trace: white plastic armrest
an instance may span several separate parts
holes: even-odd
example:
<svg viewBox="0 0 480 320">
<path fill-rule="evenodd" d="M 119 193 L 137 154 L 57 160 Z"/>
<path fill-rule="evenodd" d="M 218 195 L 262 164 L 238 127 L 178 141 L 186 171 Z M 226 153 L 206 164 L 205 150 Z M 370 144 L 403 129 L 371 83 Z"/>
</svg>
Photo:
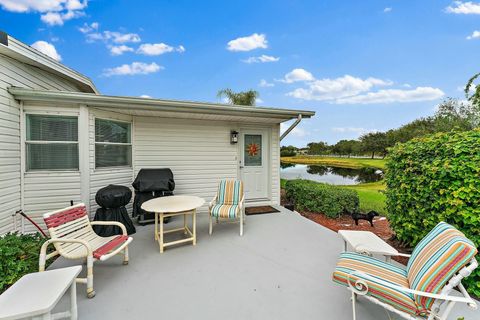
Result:
<svg viewBox="0 0 480 320">
<path fill-rule="evenodd" d="M 350 284 L 350 276 L 355 275 L 359 276 L 364 279 L 370 280 L 378 283 L 379 282 L 385 286 L 399 291 L 429 298 L 442 300 L 455 302 L 459 302 L 468 304 L 472 308 L 476 308 L 476 303 L 473 299 L 468 296 L 466 297 L 452 296 L 440 294 L 436 294 L 427 292 L 419 291 L 408 288 L 402 287 L 383 280 L 369 275 L 362 272 L 354 272 L 348 275 L 348 280 Z"/>
<path fill-rule="evenodd" d="M 92 221 L 89 223 L 93 226 L 94 225 L 114 225 L 120 227 L 122 231 L 123 235 L 127 236 L 127 231 L 125 225 L 121 223 L 116 221 Z"/>
<path fill-rule="evenodd" d="M 209 209 L 211 209 L 216 203 L 217 199 L 217 195 L 215 195 L 211 202 L 209 204 Z"/>
<path fill-rule="evenodd" d="M 87 256 L 93 257 L 93 251 L 90 245 L 87 241 L 80 239 L 61 239 L 58 238 L 54 239 L 50 239 L 44 242 L 42 246 L 40 251 L 39 262 L 39 271 L 44 271 L 45 264 L 47 256 L 46 255 L 46 250 L 48 246 L 49 245 L 55 243 L 77 243 L 82 245 L 86 247 L 87 252 Z"/>
<path fill-rule="evenodd" d="M 243 194 L 239 204 L 240 209 L 241 211 L 244 205 L 244 196 Z"/>
</svg>

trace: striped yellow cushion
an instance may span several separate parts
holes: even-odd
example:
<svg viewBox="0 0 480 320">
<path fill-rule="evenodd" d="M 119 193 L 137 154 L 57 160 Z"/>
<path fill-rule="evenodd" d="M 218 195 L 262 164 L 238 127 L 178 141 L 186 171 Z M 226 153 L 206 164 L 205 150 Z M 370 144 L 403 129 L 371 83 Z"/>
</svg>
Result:
<svg viewBox="0 0 480 320">
<path fill-rule="evenodd" d="M 239 204 L 241 199 L 243 195 L 243 185 L 242 181 L 238 180 L 222 180 L 219 185 L 217 203 L 222 204 L 232 204 L 234 205 Z"/>
<path fill-rule="evenodd" d="M 348 275 L 354 272 L 360 272 L 368 275 L 374 278 L 382 280 L 397 286 L 408 288 L 407 274 L 405 269 L 387 263 L 375 258 L 360 254 L 351 252 L 345 252 L 341 254 L 333 276 L 333 281 L 343 285 L 348 286 Z M 349 276 L 352 285 L 359 279 L 365 280 L 369 288 L 367 294 L 385 303 L 390 305 L 399 310 L 414 315 L 420 315 L 419 311 L 414 301 L 413 295 L 399 291 L 383 283 L 377 282 L 369 278 L 362 277 L 362 274 Z"/>
<path fill-rule="evenodd" d="M 442 221 L 424 238 L 417 245 L 414 250 L 407 266 L 407 270 L 408 278 L 411 289 L 426 292 L 435 293 L 439 293 L 451 277 L 462 268 L 476 255 L 477 251 L 475 245 L 460 232 L 452 226 Z M 430 310 L 435 300 L 415 295 L 416 303 L 424 310 Z"/>
<path fill-rule="evenodd" d="M 238 216 L 239 212 L 239 206 L 237 205 L 230 205 L 218 204 L 213 206 L 211 210 L 211 214 L 213 217 L 228 218 L 235 218 Z"/>
</svg>

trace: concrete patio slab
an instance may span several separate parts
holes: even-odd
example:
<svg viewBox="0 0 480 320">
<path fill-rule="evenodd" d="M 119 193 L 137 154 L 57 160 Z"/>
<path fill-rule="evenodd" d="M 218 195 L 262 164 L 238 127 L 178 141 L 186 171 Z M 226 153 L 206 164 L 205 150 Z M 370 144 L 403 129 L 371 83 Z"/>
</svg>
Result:
<svg viewBox="0 0 480 320">
<path fill-rule="evenodd" d="M 349 290 L 334 284 L 331 277 L 338 255 L 343 247 L 343 242 L 336 233 L 281 207 L 282 212 L 247 217 L 244 237 L 238 235 L 238 225 L 230 223 L 215 225 L 212 236 L 208 236 L 208 216 L 200 214 L 197 220 L 197 246 L 184 245 L 168 249 L 160 255 L 158 245 L 153 238 L 153 226 L 138 227 L 130 251 L 130 263 L 127 267 L 122 265 L 120 256 L 103 263 L 96 263 L 94 267 L 94 287 L 97 293 L 95 299 L 86 299 L 85 285 L 77 285 L 79 319 L 262 319 L 328 319 L 343 320 L 352 319 Z M 386 312 L 380 307 L 360 298 L 357 307 L 358 320 L 377 319 L 388 319 Z M 457 305 L 451 315 L 450 320 L 463 316 L 467 320 L 480 319 L 480 311 L 473 311 L 462 305 Z M 57 268 L 76 263 L 59 258 L 50 268 Z M 65 298 L 57 307 L 64 308 L 69 304 Z M 391 315 L 394 320 L 399 316 Z"/>
</svg>

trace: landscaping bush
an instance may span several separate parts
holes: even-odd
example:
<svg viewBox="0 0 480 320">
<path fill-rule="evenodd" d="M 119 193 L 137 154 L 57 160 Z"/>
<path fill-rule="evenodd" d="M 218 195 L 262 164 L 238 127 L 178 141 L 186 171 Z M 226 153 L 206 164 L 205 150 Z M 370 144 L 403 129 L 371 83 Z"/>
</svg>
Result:
<svg viewBox="0 0 480 320">
<path fill-rule="evenodd" d="M 397 145 L 390 151 L 385 178 L 387 187 L 386 196 L 386 203 L 390 224 L 399 240 L 413 247 L 440 221 L 444 221 L 455 226 L 478 246 L 480 242 L 480 129 L 474 131 L 443 133 L 412 140 L 406 143 Z M 465 280 L 470 292 L 480 297 L 480 270 Z"/>
<path fill-rule="evenodd" d="M 29 234 L 23 235 L 16 233 L 9 233 L 0 237 L 0 294 L 25 274 L 38 271 L 39 255 L 40 249 L 45 239 L 38 234 Z"/>
<path fill-rule="evenodd" d="M 351 211 L 357 210 L 359 205 L 359 197 L 355 190 L 350 190 L 336 186 L 314 182 L 307 180 L 288 180 L 285 185 L 286 195 L 289 200 L 293 200 L 295 204 L 295 208 L 299 210 L 306 210 L 311 212 L 322 213 L 331 218 L 337 218 L 343 213 L 345 209 Z"/>
</svg>

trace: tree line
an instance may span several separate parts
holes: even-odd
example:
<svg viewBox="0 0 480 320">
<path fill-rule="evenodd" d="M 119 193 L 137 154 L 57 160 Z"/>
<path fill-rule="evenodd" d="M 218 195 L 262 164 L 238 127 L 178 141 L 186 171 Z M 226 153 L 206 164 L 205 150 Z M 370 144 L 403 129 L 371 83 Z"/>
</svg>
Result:
<svg viewBox="0 0 480 320">
<path fill-rule="evenodd" d="M 300 149 L 293 146 L 283 146 L 281 149 L 281 156 L 291 156 L 301 153 L 312 155 L 328 155 L 357 156 L 369 156 L 373 158 L 377 156 L 385 157 L 388 153 L 388 149 L 398 143 L 403 143 L 412 139 L 418 137 L 439 132 L 464 131 L 472 130 L 480 126 L 480 85 L 473 84 L 480 76 L 479 72 L 468 81 L 465 89 L 466 101 L 461 101 L 457 99 L 448 98 L 438 105 L 436 112 L 431 116 L 417 119 L 398 128 L 389 130 L 384 132 L 372 132 L 364 134 L 357 140 L 341 140 L 334 144 L 330 145 L 323 141 L 313 142 L 309 143 L 306 148 Z"/>
</svg>

